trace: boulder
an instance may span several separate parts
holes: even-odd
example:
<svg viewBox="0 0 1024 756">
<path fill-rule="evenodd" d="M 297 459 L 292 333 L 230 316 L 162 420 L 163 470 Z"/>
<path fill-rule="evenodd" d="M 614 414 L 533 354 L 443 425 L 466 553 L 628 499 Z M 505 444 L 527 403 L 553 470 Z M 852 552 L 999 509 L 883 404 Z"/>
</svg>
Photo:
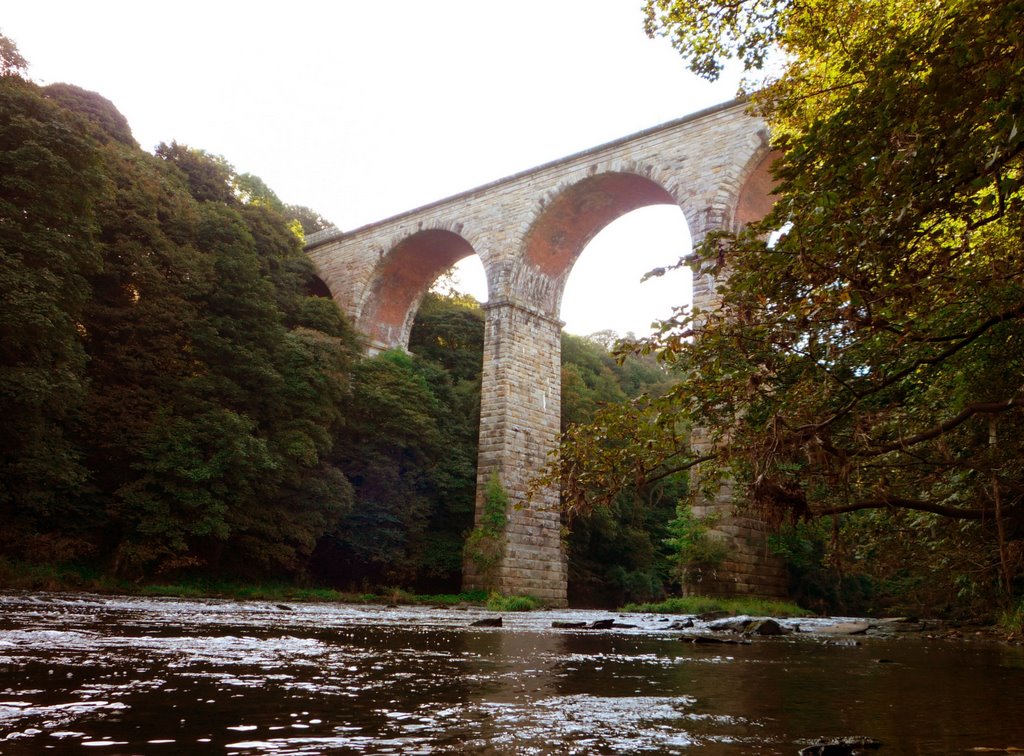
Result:
<svg viewBox="0 0 1024 756">
<path fill-rule="evenodd" d="M 471 623 L 469 627 L 502 627 L 502 617 L 489 618 L 484 618 Z"/>
<path fill-rule="evenodd" d="M 792 634 L 791 630 L 781 625 L 774 619 L 767 618 L 751 622 L 743 631 L 743 635 L 774 636 L 779 636 Z"/>
<path fill-rule="evenodd" d="M 745 618 L 746 619 L 731 619 L 714 622 L 708 625 L 708 629 L 717 632 L 728 632 L 741 633 L 745 631 L 747 627 L 753 623 L 753 620 Z"/>
</svg>

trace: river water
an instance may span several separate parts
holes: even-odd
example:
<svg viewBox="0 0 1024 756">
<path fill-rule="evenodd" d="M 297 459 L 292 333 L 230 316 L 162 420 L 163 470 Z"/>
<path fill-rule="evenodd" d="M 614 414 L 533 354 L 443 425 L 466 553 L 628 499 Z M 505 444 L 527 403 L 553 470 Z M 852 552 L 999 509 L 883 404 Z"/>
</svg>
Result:
<svg viewBox="0 0 1024 756">
<path fill-rule="evenodd" d="M 617 620 L 637 627 L 606 630 L 553 630 L 552 621 L 591 621 L 612 616 L 602 612 L 568 611 L 505 614 L 502 628 L 470 628 L 473 621 L 493 614 L 481 609 L 468 610 L 109 597 L 85 595 L 0 593 L 0 754 L 99 753 L 294 754 L 341 753 L 792 754 L 823 736 L 867 735 L 883 742 L 880 754 L 955 754 L 978 748 L 1024 748 L 1024 648 L 991 642 L 929 639 L 924 636 L 838 638 L 805 632 L 739 646 L 693 645 L 680 639 L 692 630 L 669 630 L 667 617 L 634 614 Z M 833 622 L 799 620 L 803 631 Z"/>
</svg>

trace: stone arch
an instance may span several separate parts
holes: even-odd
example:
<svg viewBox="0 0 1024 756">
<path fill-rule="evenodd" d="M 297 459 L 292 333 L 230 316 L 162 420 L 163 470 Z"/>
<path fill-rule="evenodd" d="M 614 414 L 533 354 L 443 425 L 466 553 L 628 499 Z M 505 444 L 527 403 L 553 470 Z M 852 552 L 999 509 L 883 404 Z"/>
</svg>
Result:
<svg viewBox="0 0 1024 756">
<path fill-rule="evenodd" d="M 737 230 L 766 216 L 772 208 L 775 202 L 774 191 L 778 184 L 772 173 L 772 167 L 782 153 L 776 150 L 771 150 L 766 147 L 753 156 L 745 171 L 745 176 L 737 197 L 733 219 L 733 223 Z"/>
<path fill-rule="evenodd" d="M 418 231 L 400 240 L 378 260 L 357 312 L 356 319 L 357 330 L 366 336 L 371 352 L 406 347 L 414 318 L 422 298 L 438 276 L 460 259 L 476 253 L 472 245 L 461 235 L 453 231 L 435 228 Z"/>
<path fill-rule="evenodd" d="M 332 293 L 326 282 L 319 275 L 312 275 L 306 285 L 306 295 L 312 297 L 317 297 L 333 299 Z"/>
<path fill-rule="evenodd" d="M 675 196 L 659 182 L 641 173 L 616 171 L 593 174 L 562 189 L 551 200 L 546 202 L 525 236 L 520 268 L 513 287 L 517 295 L 550 317 L 558 316 L 566 281 L 576 261 L 588 243 L 611 222 L 633 210 L 652 205 L 680 205 Z"/>
</svg>

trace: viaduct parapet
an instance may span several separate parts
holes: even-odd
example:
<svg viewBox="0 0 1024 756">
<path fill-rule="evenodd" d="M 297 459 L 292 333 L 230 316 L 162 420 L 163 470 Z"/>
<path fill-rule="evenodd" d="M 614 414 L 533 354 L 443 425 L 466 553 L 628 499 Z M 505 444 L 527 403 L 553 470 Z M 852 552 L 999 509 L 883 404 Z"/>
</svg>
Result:
<svg viewBox="0 0 1024 756">
<path fill-rule="evenodd" d="M 603 227 L 629 211 L 648 205 L 675 204 L 684 214 L 695 246 L 712 230 L 732 230 L 764 215 L 771 206 L 770 152 L 765 124 L 748 113 L 745 103 L 735 100 L 348 232 L 333 229 L 308 236 L 306 247 L 336 302 L 353 320 L 371 352 L 406 347 L 418 305 L 436 278 L 460 259 L 475 254 L 481 259 L 488 283 L 477 482 L 477 516 L 481 513 L 485 483 L 496 474 L 510 499 L 503 557 L 494 576 L 481 576 L 467 562 L 464 581 L 467 588 L 488 587 L 509 594 L 531 594 L 553 605 L 566 604 L 567 567 L 562 543 L 558 491 L 546 488 L 527 497 L 528 487 L 557 448 L 560 423 L 560 306 L 567 278 L 584 247 Z M 702 502 L 703 511 L 719 510 L 718 536 L 727 542 L 733 556 L 714 587 L 720 592 L 775 595 L 782 589 L 783 572 L 764 552 L 762 535 L 753 521 L 736 519 L 723 493 L 716 502 Z M 717 284 L 712 277 L 695 272 L 694 305 L 705 309 L 714 305 Z"/>
</svg>

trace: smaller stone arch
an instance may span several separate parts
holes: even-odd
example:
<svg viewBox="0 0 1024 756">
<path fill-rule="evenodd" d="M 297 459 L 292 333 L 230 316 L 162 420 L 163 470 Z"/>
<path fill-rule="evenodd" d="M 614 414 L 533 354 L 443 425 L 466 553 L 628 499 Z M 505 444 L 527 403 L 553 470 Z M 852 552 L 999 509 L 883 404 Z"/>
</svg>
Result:
<svg viewBox="0 0 1024 756">
<path fill-rule="evenodd" d="M 357 328 L 367 339 L 370 352 L 407 347 L 411 327 L 420 302 L 433 282 L 446 270 L 463 258 L 476 253 L 472 245 L 460 234 L 444 229 L 418 230 L 402 239 L 380 257 L 358 308 L 356 319 Z"/>
<path fill-rule="evenodd" d="M 749 224 L 762 219 L 770 212 L 776 200 L 774 191 L 778 183 L 772 173 L 772 167 L 782 154 L 776 150 L 771 150 L 766 147 L 753 157 L 748 166 L 736 200 L 733 222 L 737 230 Z"/>
<path fill-rule="evenodd" d="M 323 279 L 317 275 L 312 275 L 306 284 L 306 295 L 310 297 L 317 297 L 329 299 L 333 299 L 332 293 L 329 287 Z"/>
</svg>

